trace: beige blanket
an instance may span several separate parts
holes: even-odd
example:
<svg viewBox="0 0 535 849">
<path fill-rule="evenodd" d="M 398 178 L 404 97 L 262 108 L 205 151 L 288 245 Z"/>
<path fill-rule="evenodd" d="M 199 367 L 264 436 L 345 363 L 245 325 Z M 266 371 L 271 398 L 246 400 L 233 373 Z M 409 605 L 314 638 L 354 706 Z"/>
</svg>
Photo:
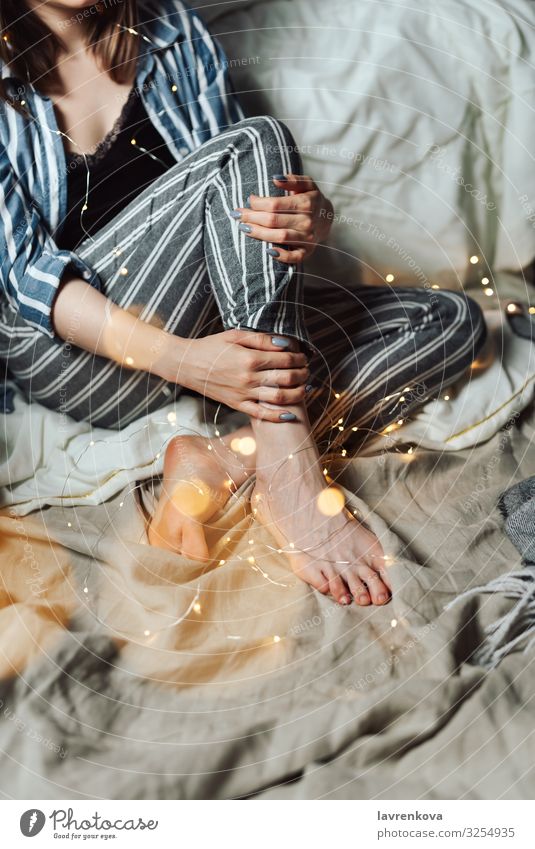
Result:
<svg viewBox="0 0 535 849">
<path fill-rule="evenodd" d="M 486 444 L 457 453 L 386 454 L 347 461 L 343 483 L 371 509 L 369 520 L 392 559 L 393 601 L 383 609 L 340 608 L 296 580 L 282 556 L 269 552 L 270 538 L 251 519 L 245 491 L 216 522 L 211 532 L 212 560 L 206 568 L 146 545 L 144 512 L 152 500 L 150 483 L 133 486 L 103 505 L 52 509 L 20 519 L 5 512 L 0 521 L 3 584 L 0 590 L 0 743 L 0 791 L 16 798 L 223 798 L 250 795 L 273 798 L 353 797 L 531 798 L 533 793 L 533 658 L 519 649 L 490 674 L 469 662 L 484 627 L 512 604 L 507 598 L 484 595 L 443 612 L 444 605 L 468 587 L 479 585 L 518 566 L 519 556 L 504 535 L 495 502 L 506 486 L 535 472 L 534 413 L 528 411 Z"/>
</svg>

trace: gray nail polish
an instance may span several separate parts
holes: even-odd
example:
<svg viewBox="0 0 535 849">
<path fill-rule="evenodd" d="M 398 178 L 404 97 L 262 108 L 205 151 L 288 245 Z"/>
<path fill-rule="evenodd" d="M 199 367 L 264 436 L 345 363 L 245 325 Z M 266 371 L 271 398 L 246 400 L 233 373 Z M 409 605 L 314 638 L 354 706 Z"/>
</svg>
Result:
<svg viewBox="0 0 535 849">
<path fill-rule="evenodd" d="M 279 257 L 279 251 L 276 251 L 278 250 L 272 248 L 268 248 L 267 250 L 267 254 L 273 257 Z"/>
<path fill-rule="evenodd" d="M 235 219 L 240 219 L 242 214 L 241 212 L 235 210 L 230 212 L 230 216 Z"/>
<path fill-rule="evenodd" d="M 309 385 L 306 385 L 305 390 L 307 393 L 311 392 L 314 388 L 315 387 L 311 384 L 307 384 Z"/>
<path fill-rule="evenodd" d="M 239 228 L 242 232 L 246 233 L 250 233 L 252 232 L 252 228 L 249 224 L 239 223 Z"/>
<path fill-rule="evenodd" d="M 297 417 L 296 416 L 296 415 L 290 412 L 285 412 L 281 414 L 280 414 L 279 418 L 283 421 L 295 421 Z"/>
<path fill-rule="evenodd" d="M 272 344 L 278 347 L 282 347 L 286 348 L 289 347 L 290 341 L 282 337 L 274 337 L 276 336 L 272 337 Z"/>
<path fill-rule="evenodd" d="M 287 182 L 288 180 L 287 176 L 282 174 L 275 174 L 274 176 L 273 174 L 273 179 L 279 181 L 283 182 Z"/>
</svg>

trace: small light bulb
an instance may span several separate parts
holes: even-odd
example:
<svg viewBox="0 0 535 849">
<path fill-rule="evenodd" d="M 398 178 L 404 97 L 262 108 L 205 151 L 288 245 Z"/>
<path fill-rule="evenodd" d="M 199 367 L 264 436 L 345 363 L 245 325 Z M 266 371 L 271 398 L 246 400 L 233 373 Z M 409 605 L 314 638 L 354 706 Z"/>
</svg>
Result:
<svg viewBox="0 0 535 849">
<path fill-rule="evenodd" d="M 450 397 L 447 393 L 444 397 L 445 402 L 450 400 Z"/>
<path fill-rule="evenodd" d="M 484 292 L 486 296 L 490 297 L 491 296 L 495 293 L 494 292 L 492 288 L 485 288 Z"/>
<path fill-rule="evenodd" d="M 220 559 L 219 564 L 219 565 L 223 565 L 227 562 L 226 561 L 225 559 Z"/>
<path fill-rule="evenodd" d="M 147 629 L 148 630 L 144 630 L 144 636 L 148 637 L 149 636 L 151 635 L 151 631 Z"/>
<path fill-rule="evenodd" d="M 476 255 L 472 255 L 470 258 L 470 263 L 473 264 L 477 264 L 479 261 L 479 257 Z"/>
<path fill-rule="evenodd" d="M 532 307 L 529 307 L 528 311 L 531 315 L 535 314 L 535 307 L 531 306 Z"/>
<path fill-rule="evenodd" d="M 481 279 L 481 283 L 484 285 L 487 285 L 489 283 L 489 279 L 488 277 L 484 277 Z"/>
<path fill-rule="evenodd" d="M 198 602 L 194 604 L 193 609 L 196 613 L 200 613 L 202 609 L 200 603 L 199 604 Z"/>
<path fill-rule="evenodd" d="M 89 591 L 87 587 L 84 587 L 83 590 L 84 593 L 87 594 L 88 594 Z"/>
<path fill-rule="evenodd" d="M 127 356 L 125 359 L 125 364 L 129 366 L 133 366 L 134 364 L 134 360 L 131 356 Z"/>
<path fill-rule="evenodd" d="M 172 92 L 176 92 L 178 89 L 179 88 L 175 85 L 174 84 L 171 88 Z"/>
<path fill-rule="evenodd" d="M 128 268 L 124 267 L 122 267 L 120 271 L 120 274 L 123 276 L 127 276 L 128 272 Z"/>
<path fill-rule="evenodd" d="M 398 623 L 396 619 L 392 619 L 391 622 L 391 627 L 394 628 L 396 627 Z"/>
<path fill-rule="evenodd" d="M 394 280 L 395 279 L 393 274 L 389 273 L 388 275 L 387 273 L 385 280 L 389 283 L 393 282 Z"/>
<path fill-rule="evenodd" d="M 440 288 L 438 284 L 433 284 L 431 288 L 435 290 L 438 290 Z"/>
<path fill-rule="evenodd" d="M 131 145 L 135 146 L 137 143 L 135 138 L 132 138 L 131 141 Z"/>
<path fill-rule="evenodd" d="M 274 635 L 273 638 L 273 642 L 275 643 L 279 643 L 281 639 L 282 638 L 278 635 Z"/>
<path fill-rule="evenodd" d="M 340 393 L 335 393 L 335 398 L 338 399 L 340 398 Z"/>
</svg>

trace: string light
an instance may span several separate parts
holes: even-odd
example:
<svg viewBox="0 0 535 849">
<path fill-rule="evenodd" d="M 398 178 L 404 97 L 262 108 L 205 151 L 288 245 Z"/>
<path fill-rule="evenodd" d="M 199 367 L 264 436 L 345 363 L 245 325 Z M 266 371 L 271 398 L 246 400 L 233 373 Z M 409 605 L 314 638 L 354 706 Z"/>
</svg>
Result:
<svg viewBox="0 0 535 849">
<path fill-rule="evenodd" d="M 492 288 L 485 288 L 484 291 L 485 295 L 490 297 L 491 296 L 495 293 L 494 292 Z"/>
<path fill-rule="evenodd" d="M 479 261 L 479 257 L 476 255 L 472 255 L 469 260 L 471 264 L 477 264 Z"/>
<path fill-rule="evenodd" d="M 387 274 L 385 279 L 387 283 L 391 283 L 393 282 L 395 278 L 393 274 L 392 273 L 388 273 L 390 274 Z"/>
<path fill-rule="evenodd" d="M 489 284 L 489 282 L 490 282 L 488 277 L 483 277 L 481 280 L 481 284 L 485 286 Z"/>
</svg>

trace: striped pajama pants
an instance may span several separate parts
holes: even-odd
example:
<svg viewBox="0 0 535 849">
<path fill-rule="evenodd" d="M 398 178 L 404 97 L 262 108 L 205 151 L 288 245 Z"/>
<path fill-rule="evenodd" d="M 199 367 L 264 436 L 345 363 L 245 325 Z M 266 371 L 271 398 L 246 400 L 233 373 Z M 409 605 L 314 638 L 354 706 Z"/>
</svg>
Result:
<svg viewBox="0 0 535 849">
<path fill-rule="evenodd" d="M 313 389 L 307 403 L 318 438 L 332 431 L 340 419 L 364 433 L 378 430 L 408 412 L 457 378 L 474 359 L 486 336 L 480 307 L 461 293 L 410 288 L 372 287 L 346 289 L 327 284 L 319 290 L 303 291 L 302 276 L 296 268 L 285 266 L 267 253 L 269 245 L 242 234 L 229 213 L 246 202 L 249 194 L 282 194 L 272 184 L 272 174 L 301 171 L 295 144 L 287 128 L 271 117 L 258 117 L 242 121 L 207 142 L 163 175 L 77 251 L 99 274 L 104 292 L 114 303 L 176 335 L 192 338 L 230 328 L 244 328 L 297 337 L 309 348 Z M 4 303 L 0 324 L 0 357 L 7 362 L 11 376 L 31 400 L 98 426 L 118 428 L 163 406 L 184 390 L 155 376 L 127 368 L 33 329 Z"/>
</svg>

